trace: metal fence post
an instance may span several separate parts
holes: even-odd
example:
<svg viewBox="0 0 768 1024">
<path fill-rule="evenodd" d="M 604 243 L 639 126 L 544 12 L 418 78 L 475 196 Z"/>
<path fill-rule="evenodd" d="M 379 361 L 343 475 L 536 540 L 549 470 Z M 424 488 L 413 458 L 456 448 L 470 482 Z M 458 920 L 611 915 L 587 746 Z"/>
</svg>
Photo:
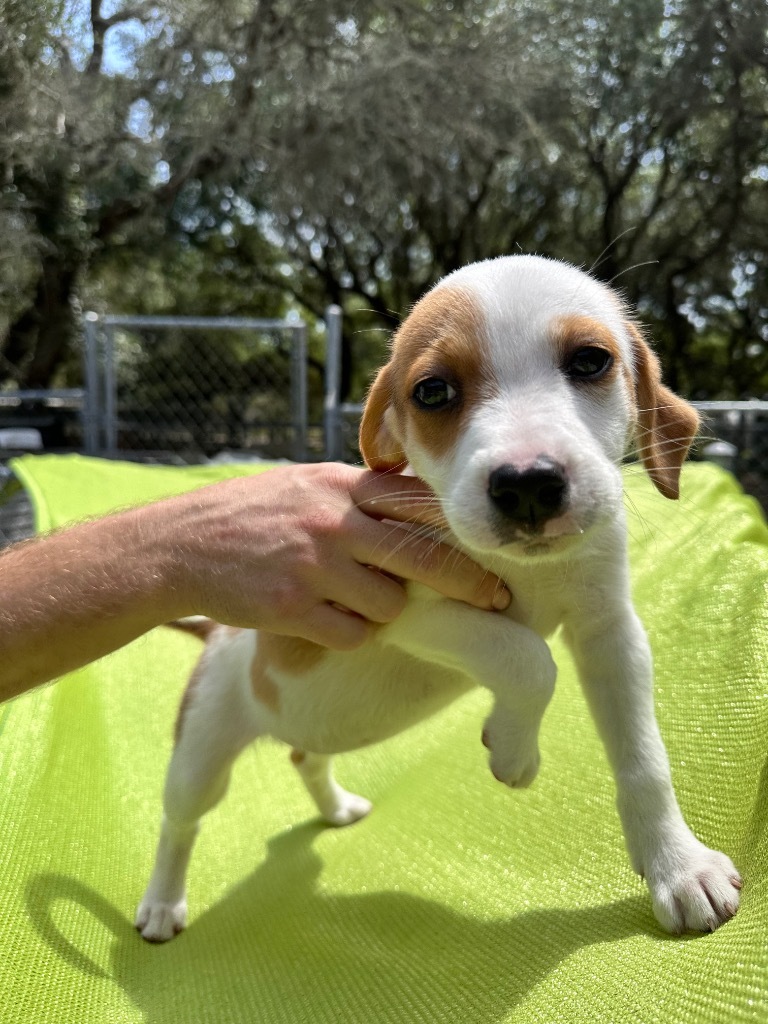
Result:
<svg viewBox="0 0 768 1024">
<path fill-rule="evenodd" d="M 104 405 L 103 409 L 104 423 L 104 445 L 107 456 L 114 456 L 118 449 L 117 412 L 117 386 L 115 362 L 114 328 L 112 324 L 106 323 L 104 333 Z"/>
<path fill-rule="evenodd" d="M 324 415 L 325 455 L 326 461 L 334 461 L 343 459 L 343 443 L 340 404 L 340 397 L 342 362 L 342 308 L 336 304 L 328 306 L 325 312 L 326 336 Z"/>
<path fill-rule="evenodd" d="M 294 332 L 295 339 L 291 349 L 291 374 L 292 416 L 294 427 L 294 460 L 298 462 L 306 460 L 308 455 L 307 448 L 308 421 L 307 396 L 307 328 L 305 323 L 295 327 Z"/>
<path fill-rule="evenodd" d="M 94 312 L 87 312 L 84 317 L 84 345 L 83 360 L 85 384 L 85 392 L 81 412 L 84 452 L 89 455 L 97 455 L 99 448 L 100 392 L 99 379 L 98 336 L 98 314 Z"/>
</svg>

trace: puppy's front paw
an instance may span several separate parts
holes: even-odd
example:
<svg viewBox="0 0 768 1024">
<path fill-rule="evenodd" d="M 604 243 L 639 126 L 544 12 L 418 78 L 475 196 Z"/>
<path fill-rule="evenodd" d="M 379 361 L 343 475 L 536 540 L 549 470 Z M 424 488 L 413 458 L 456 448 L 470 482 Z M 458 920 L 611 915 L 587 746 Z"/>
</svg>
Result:
<svg viewBox="0 0 768 1024">
<path fill-rule="evenodd" d="M 518 730 L 513 731 L 500 729 L 492 722 L 493 715 L 487 722 L 482 734 L 482 742 L 490 750 L 489 768 L 496 779 L 511 788 L 526 788 L 531 785 L 539 771 L 540 757 L 536 735 L 526 735 Z"/>
<path fill-rule="evenodd" d="M 138 907 L 135 919 L 135 926 L 145 940 L 154 943 L 161 943 L 172 939 L 184 929 L 187 919 L 187 905 L 185 897 L 173 903 L 160 900 L 147 895 Z"/>
<path fill-rule="evenodd" d="M 661 927 L 673 934 L 681 934 L 687 931 L 713 931 L 735 915 L 739 905 L 739 892 L 742 886 L 740 875 L 730 859 L 723 853 L 709 849 L 692 837 L 685 844 L 670 846 L 655 857 L 647 872 L 646 878 L 652 895 L 654 912 Z"/>
</svg>

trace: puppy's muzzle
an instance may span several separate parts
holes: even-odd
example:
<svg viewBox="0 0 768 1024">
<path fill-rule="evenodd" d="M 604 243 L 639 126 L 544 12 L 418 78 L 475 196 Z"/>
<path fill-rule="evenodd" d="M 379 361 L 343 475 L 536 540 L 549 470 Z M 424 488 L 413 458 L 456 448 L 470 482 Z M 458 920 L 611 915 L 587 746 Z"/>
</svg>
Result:
<svg viewBox="0 0 768 1024">
<path fill-rule="evenodd" d="M 536 532 L 549 520 L 563 513 L 567 507 L 568 497 L 568 483 L 564 467 L 548 456 L 540 455 L 531 465 L 521 470 L 511 464 L 501 465 L 490 474 L 488 494 L 495 508 L 507 520 L 531 532 Z"/>
</svg>

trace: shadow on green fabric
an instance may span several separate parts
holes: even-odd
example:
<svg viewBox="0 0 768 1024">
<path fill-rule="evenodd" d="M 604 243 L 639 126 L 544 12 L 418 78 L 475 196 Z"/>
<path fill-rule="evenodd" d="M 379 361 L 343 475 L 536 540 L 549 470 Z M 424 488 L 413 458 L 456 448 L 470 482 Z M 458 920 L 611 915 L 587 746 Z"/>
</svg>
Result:
<svg viewBox="0 0 768 1024">
<path fill-rule="evenodd" d="M 241 1020 L 350 1020 L 377 1023 L 423 1019 L 418 1008 L 440 1007 L 447 986 L 451 993 L 450 1019 L 470 1024 L 506 1019 L 510 1010 L 560 962 L 581 948 L 646 933 L 658 941 L 671 941 L 657 930 L 646 895 L 576 910 L 532 910 L 506 920 L 478 921 L 433 902 L 395 891 L 342 896 L 323 893 L 317 886 L 323 863 L 312 847 L 323 826 L 311 822 L 271 839 L 266 861 L 172 942 L 161 947 L 143 943 L 129 921 L 102 895 L 72 878 L 53 873 L 34 876 L 27 889 L 27 910 L 38 933 L 54 953 L 84 974 L 103 977 L 107 974 L 58 930 L 50 911 L 57 902 L 78 903 L 113 935 L 112 976 L 150 1024 L 171 1020 L 194 992 L 196 1021 L 226 1024 Z M 328 956 L 328 941 L 342 942 L 348 954 L 344 971 L 339 969 L 339 950 Z M 242 928 L 242 907 L 251 909 L 248 928 Z M 307 1017 L 294 1015 L 303 1002 Z M 226 946 L 227 958 L 213 955 Z"/>
</svg>

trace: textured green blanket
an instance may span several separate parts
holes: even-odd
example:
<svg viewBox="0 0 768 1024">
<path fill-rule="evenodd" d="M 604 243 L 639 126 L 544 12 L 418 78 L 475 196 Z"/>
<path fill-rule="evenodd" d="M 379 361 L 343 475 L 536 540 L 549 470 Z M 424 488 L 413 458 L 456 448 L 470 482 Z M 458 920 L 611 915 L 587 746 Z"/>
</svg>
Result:
<svg viewBox="0 0 768 1024">
<path fill-rule="evenodd" d="M 613 803 L 613 783 L 566 653 L 555 643 L 561 677 L 542 730 L 543 769 L 532 789 L 514 794 L 492 780 L 479 736 L 487 696 L 474 693 L 434 719 L 381 746 L 338 759 L 340 782 L 374 799 L 375 813 L 351 829 L 322 828 L 283 748 L 270 742 L 247 751 L 237 764 L 229 797 L 207 818 L 190 870 L 190 927 L 182 936 L 162 948 L 143 943 L 130 923 L 151 867 L 176 703 L 200 647 L 195 639 L 161 629 L 95 665 L 0 709 L 0 1020 L 35 1024 L 145 1021 L 149 1024 L 259 1024 L 574 1022 L 705 1024 L 768 1020 L 768 531 L 757 508 L 724 473 L 708 466 L 688 466 L 678 505 L 659 497 L 635 469 L 626 474 L 636 600 L 651 635 L 657 663 L 657 708 L 684 814 L 701 839 L 729 853 L 744 874 L 743 904 L 737 918 L 712 935 L 675 939 L 662 934 L 653 919 L 648 892 L 629 868 Z M 45 457 L 18 461 L 15 469 L 34 497 L 39 530 L 192 487 L 243 469 L 183 470 Z"/>
</svg>

